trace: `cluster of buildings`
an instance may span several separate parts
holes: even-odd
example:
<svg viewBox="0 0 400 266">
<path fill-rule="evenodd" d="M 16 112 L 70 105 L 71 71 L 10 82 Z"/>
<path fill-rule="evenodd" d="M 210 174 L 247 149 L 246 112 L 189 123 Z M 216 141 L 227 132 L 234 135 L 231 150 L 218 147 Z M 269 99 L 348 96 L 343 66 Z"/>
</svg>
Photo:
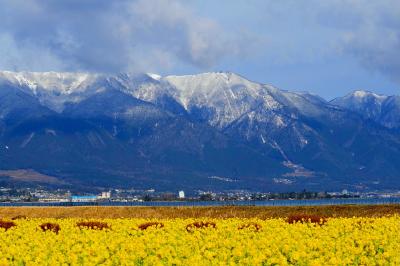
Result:
<svg viewBox="0 0 400 266">
<path fill-rule="evenodd" d="M 164 200 L 181 200 L 185 199 L 185 192 L 181 190 L 176 193 L 169 193 L 157 192 L 153 189 L 144 190 L 124 189 L 115 189 L 101 192 L 97 194 L 76 194 L 72 193 L 68 190 L 62 189 L 50 190 L 39 188 L 23 188 L 19 189 L 0 187 L 0 202 L 91 202 L 114 201 L 128 202 L 133 201 Z"/>
<path fill-rule="evenodd" d="M 33 188 L 16 189 L 0 187 L 0 202 L 73 202 L 77 203 L 82 202 L 102 202 L 106 201 L 115 202 L 170 201 L 178 201 L 182 200 L 189 201 L 227 201 L 231 200 L 240 201 L 244 201 L 284 199 L 318 199 L 341 198 L 400 198 L 400 191 L 386 192 L 353 192 L 346 190 L 338 192 L 312 192 L 306 191 L 296 192 L 274 193 L 269 192 L 261 193 L 256 193 L 245 190 L 237 190 L 226 192 L 197 191 L 194 196 L 187 197 L 182 189 L 174 193 L 168 192 L 157 192 L 153 189 L 142 190 L 130 189 L 113 189 L 108 191 L 104 191 L 97 194 L 74 194 L 67 190 L 60 189 L 52 190 Z"/>
</svg>

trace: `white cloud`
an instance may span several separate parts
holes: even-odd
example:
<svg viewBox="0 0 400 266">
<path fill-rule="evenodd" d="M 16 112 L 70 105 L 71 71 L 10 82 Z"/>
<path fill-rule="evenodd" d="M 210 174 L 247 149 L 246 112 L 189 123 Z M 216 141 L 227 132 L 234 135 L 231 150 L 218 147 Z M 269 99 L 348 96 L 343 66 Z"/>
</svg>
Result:
<svg viewBox="0 0 400 266">
<path fill-rule="evenodd" d="M 333 0 L 331 1 L 325 1 L 317 8 L 319 20 L 322 24 L 328 27 L 334 27 L 338 29 L 337 43 L 342 53 L 353 56 L 365 67 L 373 71 L 377 71 L 389 77 L 393 80 L 400 82 L 400 1 L 396 0 L 366 1 L 368 0 Z"/>
<path fill-rule="evenodd" d="M 0 0 L 0 69 L 60 70 L 117 72 L 122 71 L 164 71 L 180 69 L 206 69 L 235 64 L 251 70 L 252 66 L 243 62 L 249 57 L 251 62 L 261 67 L 298 67 L 318 63 L 322 65 L 338 58 L 355 58 L 363 67 L 383 74 L 398 82 L 400 75 L 400 0 L 382 0 L 378 1 L 356 0 L 237 1 L 208 1 L 202 15 L 192 8 L 200 7 L 189 1 L 169 0 L 121 0 L 117 1 L 103 0 Z"/>
<path fill-rule="evenodd" d="M 245 52 L 243 43 L 238 35 L 231 35 L 224 31 L 216 21 L 204 17 L 200 17 L 184 6 L 179 2 L 174 1 L 156 0 L 153 1 L 139 0 L 130 5 L 134 20 L 130 22 L 136 24 L 133 34 L 136 35 L 136 39 L 141 38 L 148 40 L 153 44 L 157 44 L 158 49 L 162 48 L 164 51 L 168 51 L 184 61 L 203 67 L 208 67 L 213 65 L 227 55 L 234 56 Z"/>
<path fill-rule="evenodd" d="M 32 44 L 27 45 L 23 43 L 17 44 L 12 36 L 5 34 L 0 34 L 0 69 L 3 68 L 10 70 L 17 71 L 31 71 L 29 70 L 43 71 L 51 69 L 61 69 L 65 67 L 64 63 L 57 57 L 53 55 L 51 51 L 42 47 L 37 47 Z"/>
<path fill-rule="evenodd" d="M 113 72 L 130 70 L 143 71 L 148 71 L 149 65 L 156 66 L 160 69 L 171 68 L 178 64 L 186 64 L 201 68 L 207 68 L 216 64 L 226 56 L 237 56 L 245 54 L 245 47 L 238 34 L 228 34 L 215 20 L 197 15 L 181 1 L 156 0 L 150 1 L 141 0 L 133 1 L 123 0 L 119 1 L 93 0 L 81 1 L 73 0 L 67 1 L 33 0 L 22 1 L 18 0 L 2 0 L 0 4 L 0 15 L 3 19 L 0 29 L 0 34 L 10 39 L 9 44 L 4 41 L 0 41 L 0 49 L 4 51 L 8 45 L 7 52 L 0 63 L 0 68 L 23 68 L 30 67 L 34 70 L 45 68 L 60 68 L 68 70 L 79 70 Z M 36 59 L 37 64 L 32 64 L 30 57 L 35 54 L 39 55 Z M 21 56 L 27 53 L 31 55 L 25 61 Z M 51 61 L 64 63 L 52 65 Z M 44 53 L 45 57 L 38 57 Z"/>
</svg>

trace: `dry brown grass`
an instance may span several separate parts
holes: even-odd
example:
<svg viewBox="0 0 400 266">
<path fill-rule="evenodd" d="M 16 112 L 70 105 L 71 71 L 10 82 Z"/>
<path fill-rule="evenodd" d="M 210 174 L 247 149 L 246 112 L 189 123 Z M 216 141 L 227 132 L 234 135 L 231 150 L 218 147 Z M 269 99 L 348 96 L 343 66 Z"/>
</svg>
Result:
<svg viewBox="0 0 400 266">
<path fill-rule="evenodd" d="M 315 215 L 323 217 L 351 217 L 355 216 L 370 217 L 378 217 L 396 214 L 400 214 L 400 204 L 394 204 L 390 205 L 345 205 L 329 206 L 273 207 L 261 207 L 245 206 L 241 207 L 237 206 L 229 207 L 0 207 L 0 217 L 10 219 L 17 216 L 24 216 L 30 218 L 68 218 L 68 217 L 97 219 L 104 218 L 204 218 L 254 218 L 256 217 L 262 219 L 282 217 L 287 217 L 298 214 L 309 215 Z"/>
</svg>

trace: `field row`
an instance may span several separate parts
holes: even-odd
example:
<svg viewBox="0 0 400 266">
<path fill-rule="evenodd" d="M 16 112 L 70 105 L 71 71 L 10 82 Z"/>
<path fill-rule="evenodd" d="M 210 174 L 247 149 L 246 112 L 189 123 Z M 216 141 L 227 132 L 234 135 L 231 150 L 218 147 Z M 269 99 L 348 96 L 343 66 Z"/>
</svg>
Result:
<svg viewBox="0 0 400 266">
<path fill-rule="evenodd" d="M 0 265 L 96 265 L 101 264 L 110 265 L 293 265 L 400 265 L 400 216 L 395 216 L 376 218 L 331 218 L 314 223 L 283 219 L 193 219 L 107 219 L 87 220 L 74 218 L 62 219 L 32 219 L 2 220 L 2 223 L 15 224 L 6 228 L 0 229 Z"/>
<path fill-rule="evenodd" d="M 343 205 L 321 206 L 282 206 L 278 207 L 258 206 L 238 206 L 216 207 L 93 207 L 0 207 L 0 217 L 9 218 L 22 215 L 32 218 L 157 218 L 161 219 L 206 217 L 213 218 L 258 218 L 262 219 L 286 217 L 290 215 L 302 213 L 302 214 L 315 215 L 327 217 L 351 217 L 355 216 L 366 217 L 378 217 L 397 214 L 400 215 L 400 204 L 391 204 L 389 205 Z"/>
</svg>

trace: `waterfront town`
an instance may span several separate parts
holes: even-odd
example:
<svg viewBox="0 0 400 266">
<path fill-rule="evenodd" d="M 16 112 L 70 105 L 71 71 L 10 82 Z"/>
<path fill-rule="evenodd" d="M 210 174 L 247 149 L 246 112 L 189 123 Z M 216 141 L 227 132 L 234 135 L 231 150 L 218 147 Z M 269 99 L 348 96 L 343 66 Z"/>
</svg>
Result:
<svg viewBox="0 0 400 266">
<path fill-rule="evenodd" d="M 103 202 L 107 201 L 112 202 L 134 202 L 157 201 L 251 201 L 255 201 L 285 199 L 289 200 L 310 199 L 350 198 L 400 198 L 400 191 L 376 192 L 354 192 L 346 190 L 335 192 L 313 192 L 307 191 L 279 193 L 275 193 L 269 192 L 265 193 L 257 193 L 244 190 L 226 191 L 222 192 L 200 191 L 190 195 L 186 195 L 182 189 L 174 192 L 160 192 L 153 189 L 142 190 L 132 189 L 112 189 L 98 193 L 73 193 L 69 190 L 62 189 L 50 190 L 43 188 L 14 188 L 0 187 L 0 202 L 6 203 L 21 202 L 37 202 L 41 203 L 62 202 Z"/>
</svg>

